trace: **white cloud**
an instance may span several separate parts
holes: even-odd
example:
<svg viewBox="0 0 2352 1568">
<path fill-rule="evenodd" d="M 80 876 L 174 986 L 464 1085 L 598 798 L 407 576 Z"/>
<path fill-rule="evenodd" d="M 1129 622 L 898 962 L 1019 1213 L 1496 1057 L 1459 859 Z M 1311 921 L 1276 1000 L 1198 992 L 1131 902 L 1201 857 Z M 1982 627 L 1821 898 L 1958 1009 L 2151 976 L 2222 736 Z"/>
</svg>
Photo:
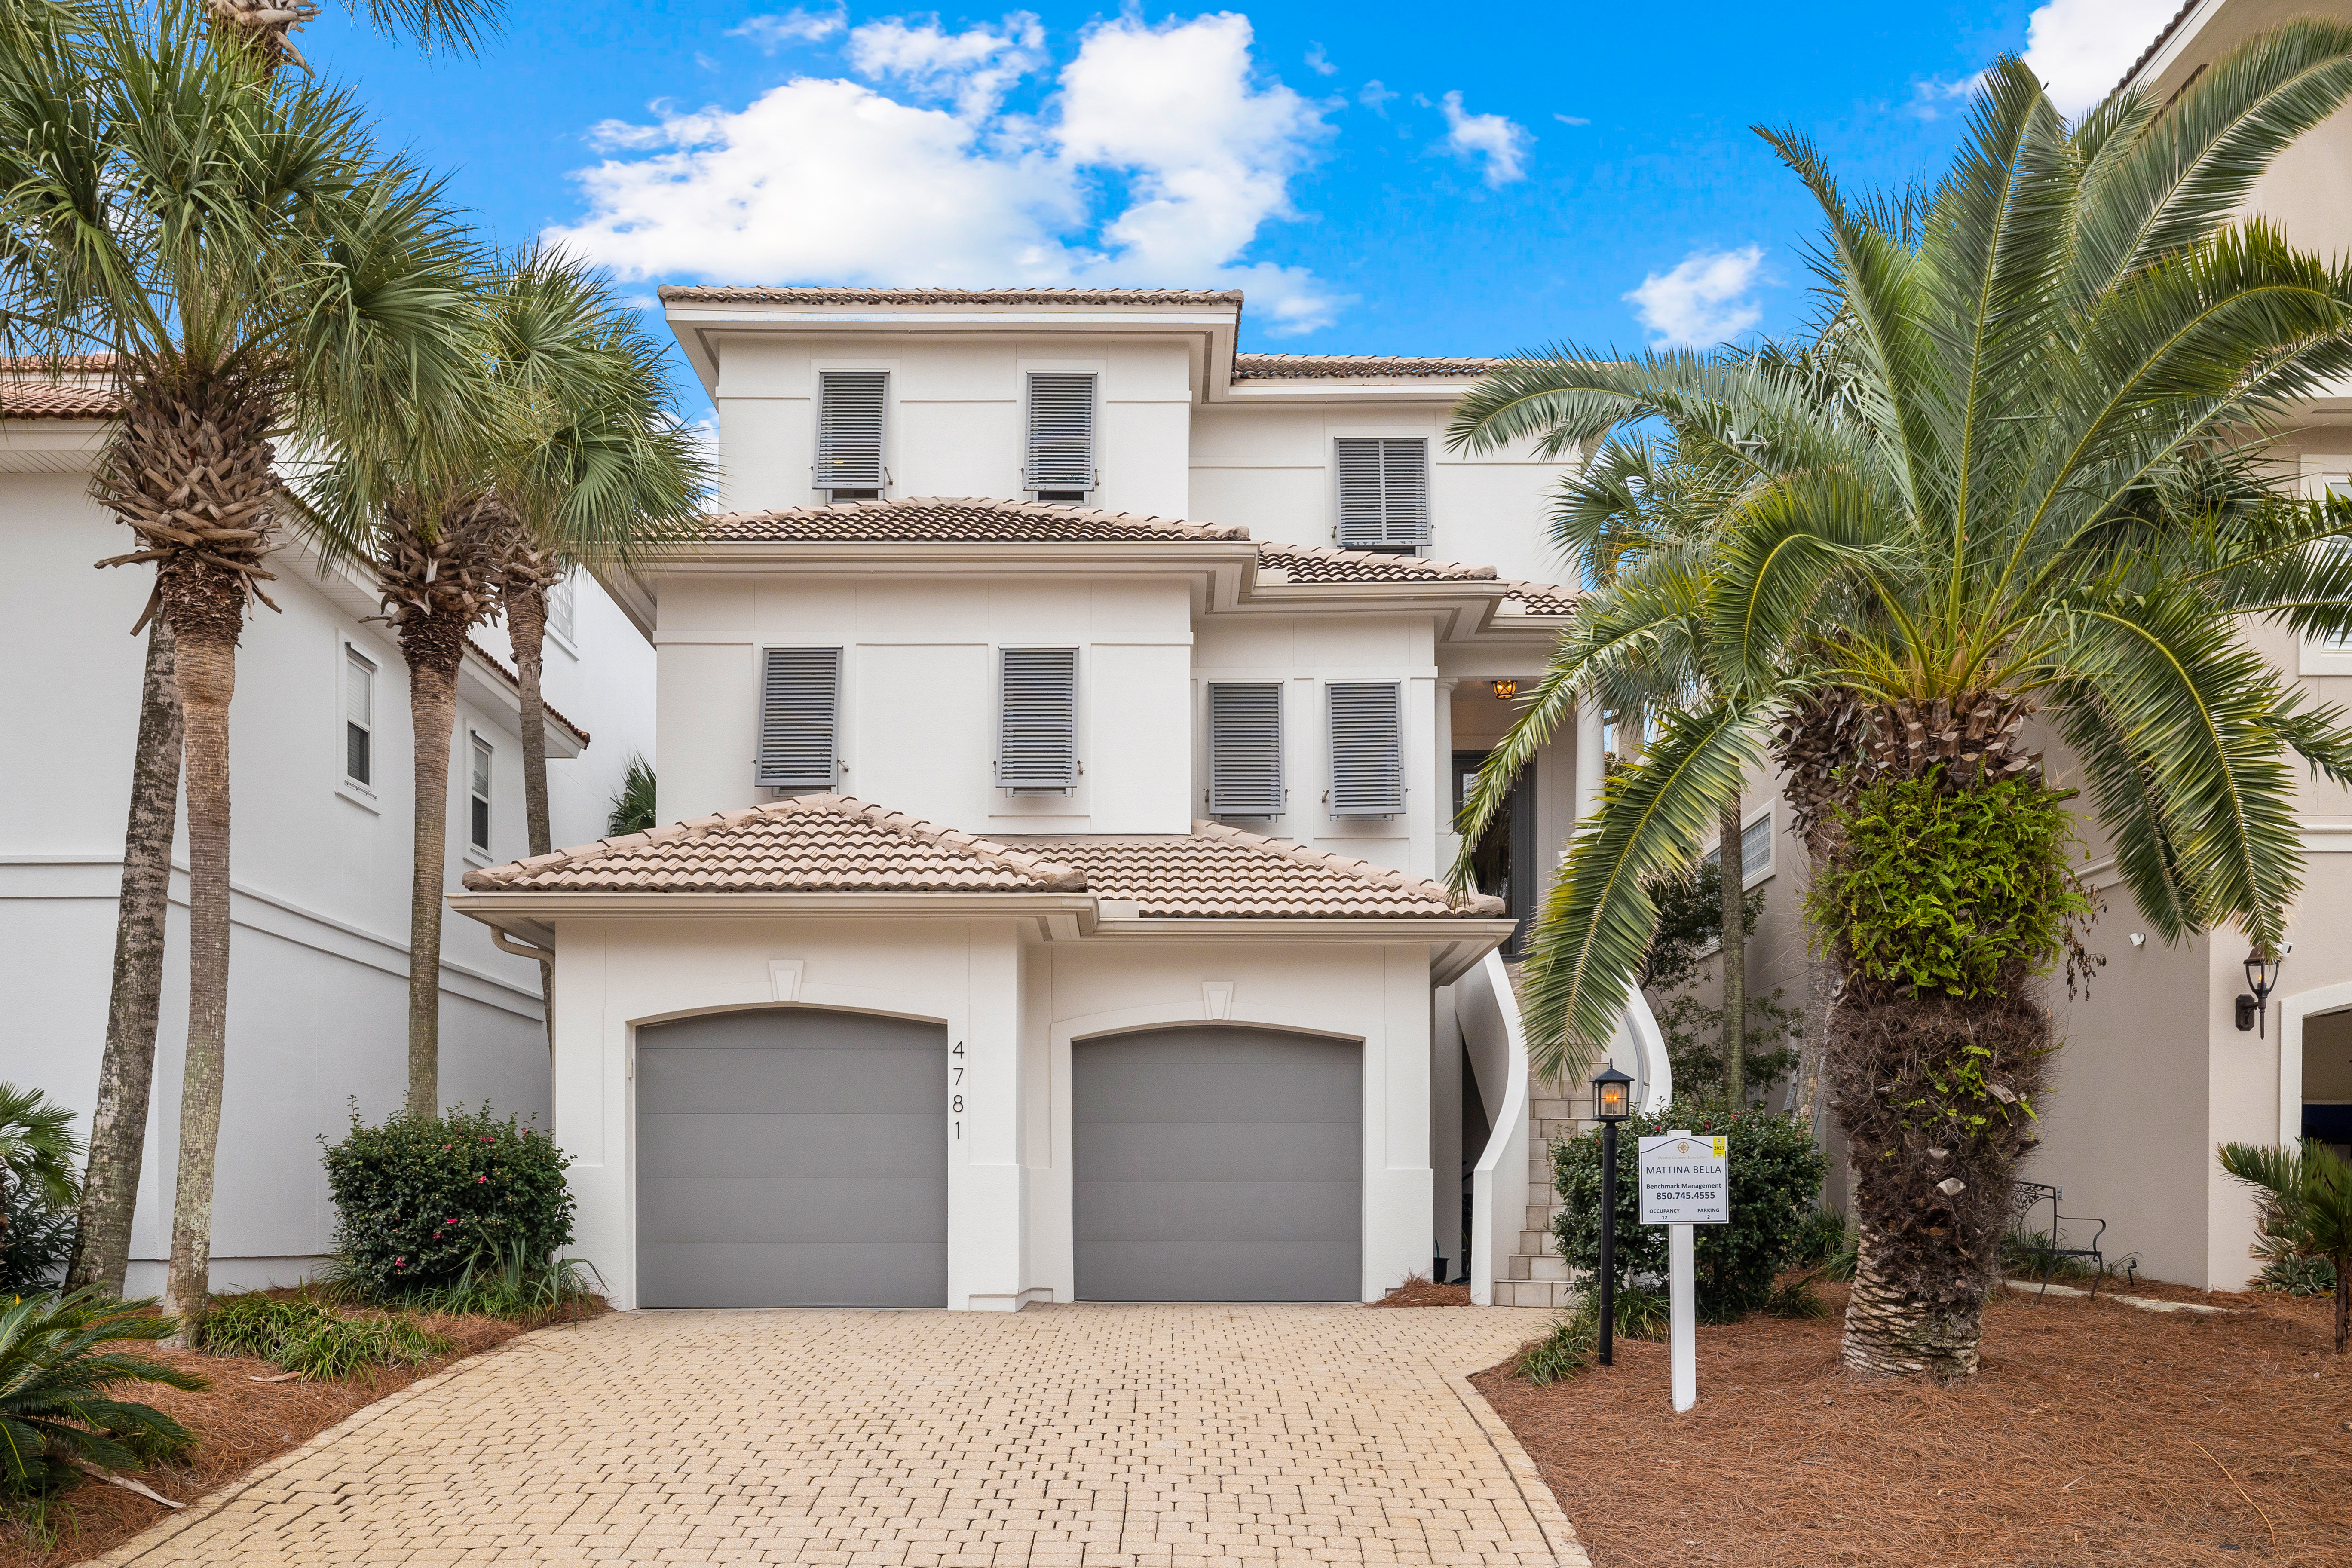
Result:
<svg viewBox="0 0 2352 1568">
<path fill-rule="evenodd" d="M 898 79 L 919 96 L 952 100 L 961 117 L 975 119 L 992 114 L 1014 82 L 1046 63 L 1044 30 L 1034 15 L 1015 12 L 1004 17 L 1001 32 L 978 24 L 957 35 L 945 34 L 934 20 L 914 27 L 895 17 L 862 25 L 850 32 L 846 52 L 851 63 L 863 76 L 882 80 Z"/>
<path fill-rule="evenodd" d="M 1555 112 L 1552 117 L 1560 123 L 1575 127 L 1580 127 L 1591 124 L 1591 120 L 1586 117 L 1573 116 L 1562 113 Z"/>
<path fill-rule="evenodd" d="M 728 36 L 746 37 L 757 44 L 764 52 L 772 53 L 792 44 L 819 41 L 841 31 L 846 23 L 844 10 L 813 12 L 797 7 L 782 13 L 756 16 L 728 30 Z"/>
<path fill-rule="evenodd" d="M 1318 42 L 1311 42 L 1304 57 L 1304 61 L 1307 67 L 1320 75 L 1328 76 L 1336 74 L 1339 68 L 1329 60 L 1324 46 Z"/>
<path fill-rule="evenodd" d="M 1963 109 L 1976 92 L 1982 79 L 1979 75 L 1951 81 L 1932 78 L 1913 82 L 1913 99 L 1905 108 L 1905 112 L 1916 119 L 1931 121 Z"/>
<path fill-rule="evenodd" d="M 1380 79 L 1374 79 L 1367 81 L 1358 95 L 1358 102 L 1386 117 L 1386 103 L 1401 96 L 1397 92 L 1388 89 Z"/>
<path fill-rule="evenodd" d="M 2072 118 L 2101 101 L 2178 8 L 2178 0 L 2052 0 L 2031 14 L 2024 62 L 2042 81 L 2056 108 Z"/>
<path fill-rule="evenodd" d="M 1465 161 L 1484 161 L 1484 176 L 1488 186 L 1496 187 L 1524 178 L 1526 155 L 1534 140 L 1530 132 L 1499 114 L 1468 114 L 1463 109 L 1463 94 L 1457 90 L 1445 93 L 1442 106 L 1448 126 L 1445 146 Z"/>
<path fill-rule="evenodd" d="M 631 278 L 678 276 L 853 284 L 1245 287 L 1253 314 L 1294 332 L 1327 323 L 1344 302 L 1306 270 L 1243 259 L 1265 224 L 1289 216 L 1288 184 L 1328 132 L 1321 109 L 1278 84 L 1255 80 L 1247 18 L 1223 13 L 1150 26 L 1133 15 L 1091 27 L 1057 80 L 1058 92 L 1037 117 L 1000 110 L 1001 86 L 978 79 L 1013 68 L 1043 47 L 1025 15 L 957 35 L 897 23 L 861 26 L 850 42 L 853 64 L 915 98 L 946 99 L 952 110 L 906 100 L 856 81 L 796 77 L 739 110 L 653 108 L 654 124 L 598 126 L 592 144 L 618 155 L 576 174 L 590 209 L 579 224 L 551 229 L 547 236 Z M 1106 176 L 1120 205 L 1107 215 L 1090 210 Z"/>
<path fill-rule="evenodd" d="M 1622 297 L 1636 305 L 1641 321 L 1658 346 L 1706 346 L 1725 342 L 1755 326 L 1761 320 L 1761 309 L 1746 295 L 1758 279 L 1764 251 L 1752 244 L 1735 251 L 1694 251 L 1669 272 L 1647 274 L 1643 284 Z"/>
</svg>

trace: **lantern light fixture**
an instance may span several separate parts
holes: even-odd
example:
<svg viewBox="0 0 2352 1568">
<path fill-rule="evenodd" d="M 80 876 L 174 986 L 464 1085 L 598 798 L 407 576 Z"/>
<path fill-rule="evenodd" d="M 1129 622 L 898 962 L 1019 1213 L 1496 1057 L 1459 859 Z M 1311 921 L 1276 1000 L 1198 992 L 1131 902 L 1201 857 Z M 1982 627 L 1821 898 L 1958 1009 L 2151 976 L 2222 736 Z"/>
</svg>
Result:
<svg viewBox="0 0 2352 1568">
<path fill-rule="evenodd" d="M 2269 953 L 2258 947 L 2249 952 L 2242 964 L 2251 994 L 2241 994 L 2235 1001 L 2235 1024 L 2239 1031 L 2257 1030 L 2266 1038 L 2266 1005 L 2268 997 L 2275 990 L 2285 952 Z"/>
<path fill-rule="evenodd" d="M 1516 679 L 1499 679 L 1492 681 L 1491 686 L 1494 697 L 1499 700 L 1511 700 L 1517 697 L 1519 684 Z"/>
<path fill-rule="evenodd" d="M 1631 1115 L 1630 1094 L 1635 1080 L 1629 1075 L 1611 1065 L 1593 1078 L 1593 1118 L 1605 1123 L 1622 1122 Z"/>
</svg>

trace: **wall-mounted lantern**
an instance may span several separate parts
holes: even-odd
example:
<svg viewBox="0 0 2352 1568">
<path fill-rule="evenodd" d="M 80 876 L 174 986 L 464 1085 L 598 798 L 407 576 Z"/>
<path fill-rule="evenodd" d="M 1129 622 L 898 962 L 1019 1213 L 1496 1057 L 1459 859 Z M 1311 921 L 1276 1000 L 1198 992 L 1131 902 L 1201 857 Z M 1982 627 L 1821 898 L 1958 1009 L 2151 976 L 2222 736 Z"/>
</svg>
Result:
<svg viewBox="0 0 2352 1568">
<path fill-rule="evenodd" d="M 2267 954 L 2258 948 L 2249 953 L 2242 965 L 2252 994 L 2242 994 L 2235 999 L 2235 1025 L 2239 1031 L 2259 1030 L 2266 1038 L 2266 1005 L 2268 996 L 2274 991 L 2284 954 Z"/>
<path fill-rule="evenodd" d="M 1496 679 L 1491 682 L 1491 689 L 1496 699 L 1499 700 L 1509 700 L 1517 697 L 1518 682 L 1515 679 Z"/>
</svg>

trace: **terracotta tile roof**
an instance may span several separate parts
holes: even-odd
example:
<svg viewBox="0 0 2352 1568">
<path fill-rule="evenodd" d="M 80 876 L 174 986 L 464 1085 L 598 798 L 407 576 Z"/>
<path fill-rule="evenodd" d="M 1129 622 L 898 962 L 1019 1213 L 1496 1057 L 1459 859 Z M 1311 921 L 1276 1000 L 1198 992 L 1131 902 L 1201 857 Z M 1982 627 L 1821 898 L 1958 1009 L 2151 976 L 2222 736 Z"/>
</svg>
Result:
<svg viewBox="0 0 2352 1568">
<path fill-rule="evenodd" d="M 1508 359 L 1486 357 L 1325 355 L 1265 353 L 1235 354 L 1232 376 L 1234 381 L 1276 379 L 1450 379 L 1479 377 L 1511 363 Z"/>
<path fill-rule="evenodd" d="M 663 286 L 657 294 L 664 302 L 856 304 L 1109 305 L 1242 305 L 1244 296 L 1240 290 L 1126 289 L 1004 288 L 999 289 L 769 287 L 758 286 Z"/>
<path fill-rule="evenodd" d="M 1507 911 L 1504 900 L 1480 894 L 1461 907 L 1450 902 L 1444 886 L 1355 858 L 1321 852 L 1290 841 L 1270 838 L 1212 822 L 1196 822 L 1190 836 L 1070 837 L 1023 841 L 1024 846 L 1079 868 L 1091 890 L 1102 899 L 1134 900 L 1144 918 L 1429 918 L 1499 916 Z"/>
<path fill-rule="evenodd" d="M 1196 823 L 1190 836 L 1034 838 L 1008 843 L 979 838 L 840 795 L 815 795 L 711 816 L 467 874 L 464 886 L 472 890 L 642 893 L 1093 892 L 1102 899 L 1133 900 L 1145 918 L 1468 918 L 1503 914 L 1503 901 L 1482 895 L 1455 907 L 1439 885 L 1360 861 L 1209 823 Z"/>
<path fill-rule="evenodd" d="M 115 362 L 111 354 L 88 354 L 47 359 L 33 357 L 0 357 L 0 419 L 110 419 L 121 411 L 121 395 L 109 374 Z"/>
<path fill-rule="evenodd" d="M 1338 584 L 1495 580 L 1497 575 L 1494 567 L 1433 561 L 1418 557 L 1329 548 L 1265 542 L 1260 545 L 1261 568 L 1282 571 L 1293 584 Z M 1559 585 L 1508 580 L 1507 602 L 1528 616 L 1566 616 L 1573 613 L 1574 591 Z"/>
<path fill-rule="evenodd" d="M 2111 92 L 2120 91 L 2128 87 L 2203 0 L 2185 0 L 2181 5 L 2121 77 Z"/>
<path fill-rule="evenodd" d="M 467 649 L 495 673 L 506 685 L 520 692 L 520 677 L 499 658 L 478 642 L 468 633 L 466 639 Z M 542 706 L 547 715 L 575 736 L 583 749 L 590 744 L 590 733 L 564 716 L 542 697 Z"/>
<path fill-rule="evenodd" d="M 907 498 L 717 515 L 709 519 L 706 538 L 713 542 L 810 541 L 880 542 L 1159 542 L 1175 540 L 1237 541 L 1248 539 L 1248 529 L 1235 525 L 1202 524 L 1048 503 L 981 498 Z"/>
<path fill-rule="evenodd" d="M 818 794 L 706 816 L 467 874 L 464 884 L 471 889 L 635 892 L 1025 892 L 1085 890 L 1085 877 L 1072 868 L 842 795 Z"/>
</svg>

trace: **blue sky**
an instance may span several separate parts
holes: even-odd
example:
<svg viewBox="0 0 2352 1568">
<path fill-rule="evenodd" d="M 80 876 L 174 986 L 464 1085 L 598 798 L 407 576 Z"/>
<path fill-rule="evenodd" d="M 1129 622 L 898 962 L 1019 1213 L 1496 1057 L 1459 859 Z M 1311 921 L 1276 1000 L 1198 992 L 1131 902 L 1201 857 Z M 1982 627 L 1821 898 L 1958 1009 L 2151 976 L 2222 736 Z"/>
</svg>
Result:
<svg viewBox="0 0 2352 1568">
<path fill-rule="evenodd" d="M 1600 346 L 1717 340 L 1795 328 L 1808 313 L 1804 247 L 1817 226 L 1808 197 L 1747 127 L 1759 121 L 1795 128 L 1818 142 L 1851 185 L 1920 179 L 1939 171 L 1961 132 L 1967 82 L 2000 51 L 2024 49 L 2070 111 L 2109 85 L 2172 10 L 2169 0 L 1997 0 L 1996 4 L 1624 6 L 1253 5 L 1244 12 L 1083 9 L 933 13 L 739 0 L 513 0 L 507 29 L 478 58 L 425 59 L 331 11 L 298 36 L 322 75 L 351 86 L 504 244 L 556 234 L 650 293 L 656 282 L 1233 285 L 1247 289 L 1244 347 L 1294 352 L 1481 354 L 1562 340 Z"/>
</svg>

